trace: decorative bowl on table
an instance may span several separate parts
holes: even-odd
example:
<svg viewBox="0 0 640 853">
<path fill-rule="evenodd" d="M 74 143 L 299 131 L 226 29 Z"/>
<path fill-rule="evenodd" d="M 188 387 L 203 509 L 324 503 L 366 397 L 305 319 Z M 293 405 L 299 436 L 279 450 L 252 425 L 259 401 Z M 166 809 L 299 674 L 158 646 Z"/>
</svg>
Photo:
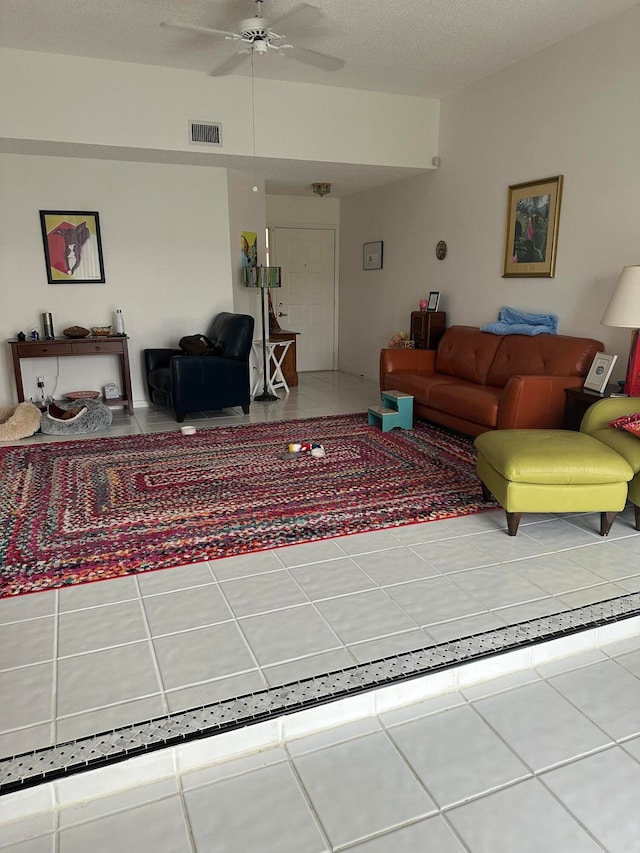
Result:
<svg viewBox="0 0 640 853">
<path fill-rule="evenodd" d="M 81 338 L 85 337 L 89 335 L 89 330 L 85 328 L 78 325 L 75 325 L 64 329 L 63 333 L 65 337 L 72 338 Z"/>
<path fill-rule="evenodd" d="M 99 391 L 91 390 L 82 390 L 80 391 L 72 391 L 64 394 L 65 398 L 72 401 L 76 400 L 85 399 L 96 399 L 101 396 Z"/>
<path fill-rule="evenodd" d="M 91 327 L 91 334 L 94 336 L 109 336 L 111 333 L 111 325 L 107 325 L 103 326 L 97 326 Z"/>
</svg>

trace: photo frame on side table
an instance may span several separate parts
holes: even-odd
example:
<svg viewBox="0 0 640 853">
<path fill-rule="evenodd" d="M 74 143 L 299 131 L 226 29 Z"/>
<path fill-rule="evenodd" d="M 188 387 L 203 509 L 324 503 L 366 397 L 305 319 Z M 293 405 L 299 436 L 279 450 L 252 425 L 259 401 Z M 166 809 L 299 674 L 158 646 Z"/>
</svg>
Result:
<svg viewBox="0 0 640 853">
<path fill-rule="evenodd" d="M 84 284 L 105 283 L 105 277 L 99 218 L 98 212 L 40 210 L 40 216 L 48 283 L 53 284 L 76 283 Z"/>
<path fill-rule="evenodd" d="M 375 241 L 377 242 L 363 243 L 363 270 L 377 270 L 383 268 L 383 241 Z"/>
<path fill-rule="evenodd" d="M 563 176 L 559 175 L 545 179 L 509 186 L 508 205 L 503 277 L 554 277 L 555 271 L 557 243 Z"/>
<path fill-rule="evenodd" d="M 617 355 L 610 355 L 603 353 L 598 353 L 593 360 L 591 367 L 583 385 L 584 389 L 591 390 L 602 394 L 607 385 L 617 359 Z"/>
<path fill-rule="evenodd" d="M 429 312 L 437 312 L 438 308 L 440 296 L 440 291 L 430 291 L 426 310 Z"/>
</svg>

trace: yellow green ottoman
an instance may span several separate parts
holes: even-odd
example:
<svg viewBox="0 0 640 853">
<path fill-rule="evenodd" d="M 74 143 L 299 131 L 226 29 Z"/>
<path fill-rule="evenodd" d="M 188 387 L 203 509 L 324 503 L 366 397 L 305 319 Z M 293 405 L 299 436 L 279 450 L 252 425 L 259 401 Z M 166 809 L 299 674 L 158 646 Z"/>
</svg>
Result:
<svg viewBox="0 0 640 853">
<path fill-rule="evenodd" d="M 487 432 L 480 435 L 474 441 L 477 451 L 477 472 L 482 484 L 484 494 L 491 493 L 506 511 L 509 536 L 516 536 L 522 512 L 588 512 L 597 511 L 601 513 L 600 534 L 606 537 L 617 513 L 624 508 L 627 497 L 627 483 L 634 475 L 633 469 L 623 457 L 591 436 L 570 430 L 507 429 Z"/>
</svg>

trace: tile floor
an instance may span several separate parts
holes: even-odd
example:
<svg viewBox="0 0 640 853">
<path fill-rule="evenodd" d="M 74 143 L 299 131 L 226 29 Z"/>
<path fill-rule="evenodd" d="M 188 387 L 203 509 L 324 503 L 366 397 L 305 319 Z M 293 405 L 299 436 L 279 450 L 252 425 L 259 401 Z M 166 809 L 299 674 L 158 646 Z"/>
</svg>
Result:
<svg viewBox="0 0 640 853">
<path fill-rule="evenodd" d="M 0 602 L 0 756 L 10 755 L 180 710 L 640 590 L 640 540 L 629 509 L 617 519 L 607 541 L 598 536 L 596 516 L 526 516 L 516 539 L 507 538 L 502 511 L 280 549 Z M 545 850 L 636 849 L 630 842 L 616 846 L 614 827 L 594 827 L 595 815 L 581 800 L 570 810 L 583 827 L 564 808 L 572 773 L 535 762 L 593 767 L 593 791 L 586 771 L 576 771 L 586 798 L 595 797 L 611 766 L 625 768 L 621 778 L 638 778 L 639 741 L 625 741 L 640 732 L 640 651 L 612 660 L 604 655 L 588 670 L 597 685 L 594 697 L 580 669 L 563 690 L 543 673 L 532 674 L 538 693 L 516 693 L 513 702 L 535 702 L 563 726 L 544 735 L 531 755 L 526 736 L 508 728 L 518 721 L 474 697 L 457 697 L 454 709 L 425 717 L 463 734 L 441 740 L 465 756 L 481 730 L 505 743 L 484 771 L 439 756 L 432 765 L 453 778 L 430 779 L 429 761 L 410 750 L 413 729 L 377 719 L 374 730 L 345 737 L 345 745 L 293 754 L 302 742 L 257 755 L 260 771 L 232 763 L 207 772 L 221 774 L 214 788 L 183 776 L 179 786 L 163 784 L 88 806 L 81 819 L 66 810 L 36 841 L 20 843 L 16 850 L 53 850 L 82 849 L 82 839 L 109 825 L 116 834 L 139 817 L 170 842 L 161 848 L 136 844 L 138 850 L 333 850 L 376 835 L 362 850 L 537 850 L 535 837 L 522 841 L 523 820 L 544 821 Z M 277 403 L 253 404 L 249 417 L 235 411 L 192 419 L 195 426 L 204 426 L 362 411 L 378 398 L 375 384 L 339 373 L 304 373 L 299 387 Z M 163 411 L 138 409 L 133 417 L 117 416 L 109 435 L 178 429 Z M 373 791 L 356 808 L 347 797 L 337 797 L 332 772 L 344 777 L 351 766 L 355 775 L 348 787 L 364 792 L 364 778 L 394 794 L 387 809 L 377 805 Z M 292 792 L 285 836 L 266 833 L 285 798 L 264 799 L 264 788 Z M 251 814 L 225 809 L 223 803 L 245 793 L 260 788 Z M 511 815 L 520 846 L 492 834 L 506 809 Z M 218 823 L 225 829 L 215 848 L 205 839 Z M 369 754 L 390 770 L 371 775 Z M 207 800 L 208 790 L 220 795 L 220 815 Z M 571 720 L 571 707 L 585 715 L 584 725 Z M 432 749 L 440 748 L 438 736 L 425 735 Z M 140 830 L 114 844 L 126 848 Z M 610 740 L 598 740 L 593 727 L 602 729 Z M 603 704 L 621 719 L 609 722 Z M 93 809 L 112 815 L 94 821 Z M 469 726 L 477 733 L 471 741 L 464 734 Z"/>
<path fill-rule="evenodd" d="M 106 853 L 110 851 L 198 853 L 317 853 L 352 850 L 356 853 L 515 853 L 596 853 L 632 853 L 640 848 L 640 638 L 636 637 L 565 659 L 297 739 L 288 740 L 272 748 L 85 802 L 0 825 L 0 849 L 20 853 Z"/>
</svg>

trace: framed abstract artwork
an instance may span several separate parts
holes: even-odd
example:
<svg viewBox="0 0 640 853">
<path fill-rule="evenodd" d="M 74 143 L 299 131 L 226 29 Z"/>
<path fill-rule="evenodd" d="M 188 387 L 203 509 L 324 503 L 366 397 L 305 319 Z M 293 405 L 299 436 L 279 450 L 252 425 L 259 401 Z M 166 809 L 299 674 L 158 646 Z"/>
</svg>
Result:
<svg viewBox="0 0 640 853">
<path fill-rule="evenodd" d="M 554 277 L 555 271 L 558 231 L 563 175 L 540 180 L 513 185 L 509 189 L 503 277 Z"/>
<path fill-rule="evenodd" d="M 48 284 L 80 283 L 105 283 L 105 277 L 99 217 L 98 212 L 40 210 L 40 217 Z"/>
</svg>

